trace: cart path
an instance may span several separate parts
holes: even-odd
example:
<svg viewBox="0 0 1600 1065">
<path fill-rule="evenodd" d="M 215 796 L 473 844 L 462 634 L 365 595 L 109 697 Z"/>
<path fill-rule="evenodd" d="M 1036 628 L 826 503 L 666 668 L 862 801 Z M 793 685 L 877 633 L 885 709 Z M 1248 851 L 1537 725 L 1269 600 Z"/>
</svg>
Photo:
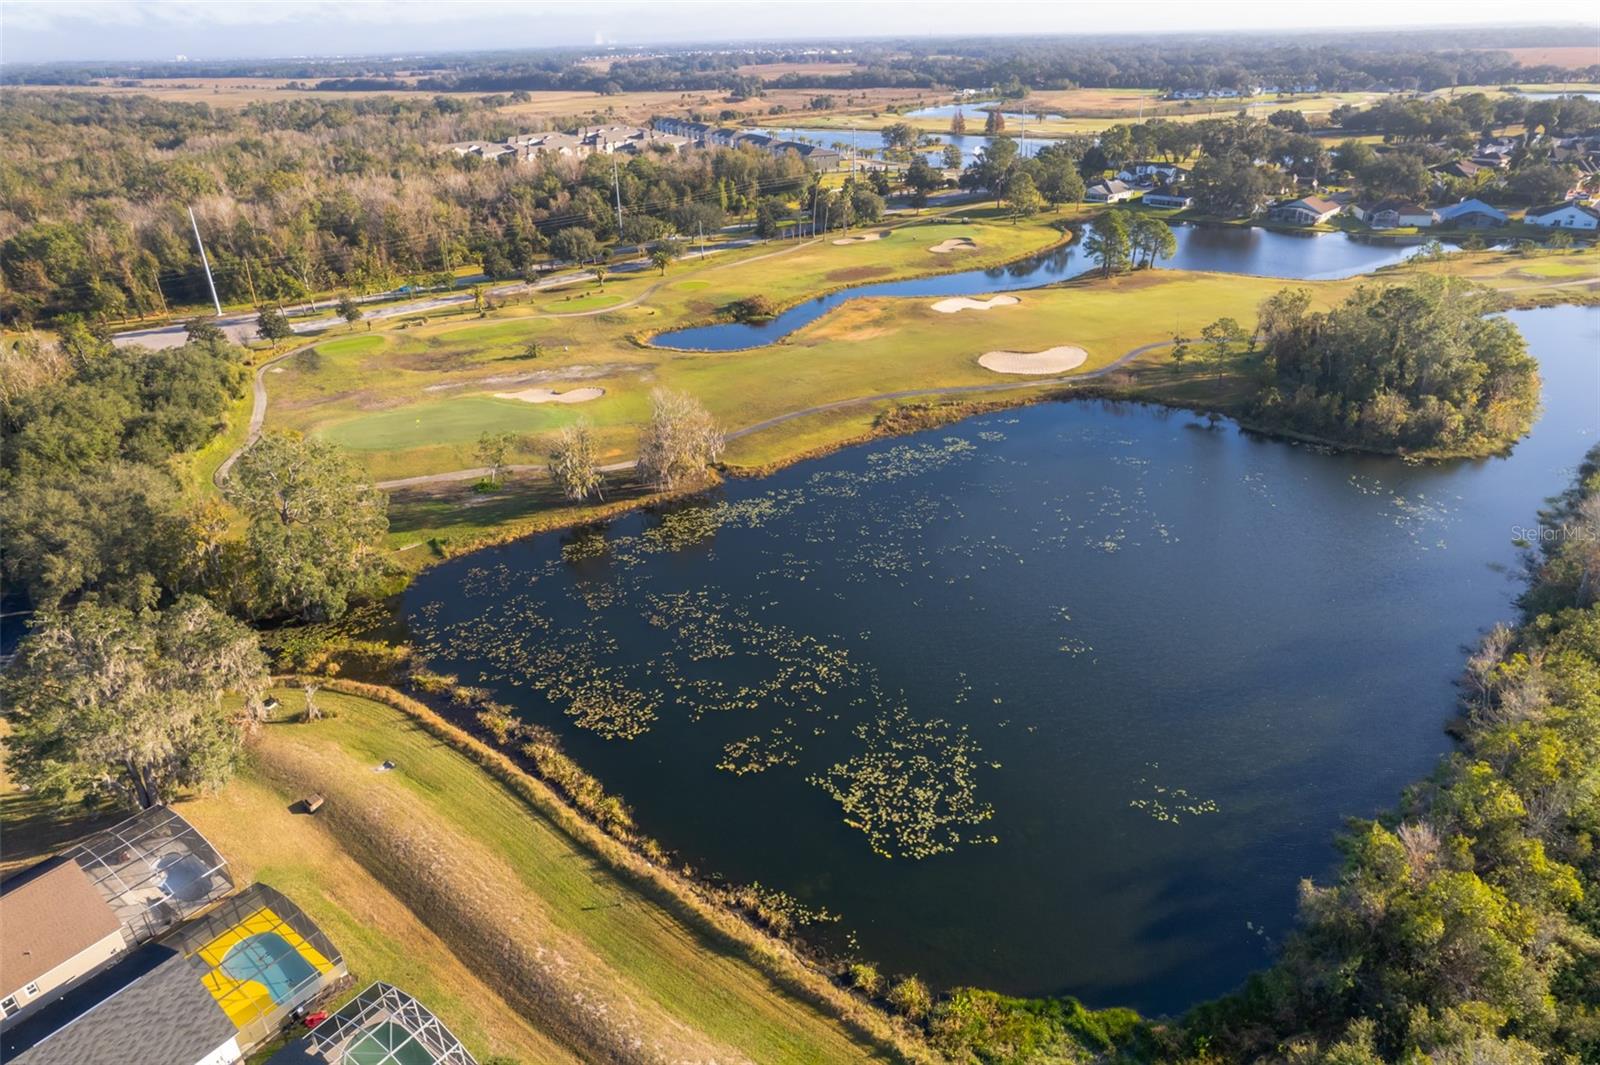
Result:
<svg viewBox="0 0 1600 1065">
<path fill-rule="evenodd" d="M 1172 346 L 1173 341 L 1167 340 L 1146 344 L 1130 350 L 1104 366 L 1085 372 L 1035 380 L 900 390 L 840 400 L 787 412 L 724 434 L 726 439 L 733 440 L 757 433 L 793 420 L 823 413 L 886 401 L 933 395 L 965 395 L 1002 392 L 1077 383 L 1104 376 L 1155 350 Z M 486 467 L 475 468 L 378 482 L 376 487 L 386 490 L 414 488 L 482 479 L 492 472 Z M 544 473 L 547 468 L 545 464 L 521 464 L 504 467 L 505 471 L 517 473 Z M 624 461 L 599 467 L 604 472 L 617 472 L 631 469 L 637 464 L 633 461 Z"/>
</svg>

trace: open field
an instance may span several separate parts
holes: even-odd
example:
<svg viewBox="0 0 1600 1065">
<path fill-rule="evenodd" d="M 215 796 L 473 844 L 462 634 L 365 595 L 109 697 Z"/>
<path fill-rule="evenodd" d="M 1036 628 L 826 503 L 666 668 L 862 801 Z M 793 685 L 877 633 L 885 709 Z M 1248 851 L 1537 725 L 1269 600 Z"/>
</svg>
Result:
<svg viewBox="0 0 1600 1065">
<path fill-rule="evenodd" d="M 751 115 L 769 114 L 776 105 L 790 112 L 807 113 L 810 103 L 822 90 L 803 89 L 771 89 L 758 100 L 731 101 L 720 93 L 661 91 L 631 92 L 612 95 L 581 91 L 534 91 L 530 100 L 500 106 L 500 114 L 523 120 L 546 120 L 603 114 L 619 121 L 642 122 L 655 114 L 674 114 L 721 105 Z M 16 86 L 27 91 L 87 93 L 97 95 L 145 95 L 170 102 L 207 104 L 214 107 L 241 108 L 256 103 L 305 99 L 339 100 L 399 95 L 425 102 L 437 95 L 477 99 L 491 94 L 480 92 L 409 92 L 384 89 L 370 90 L 322 91 L 304 87 L 311 82 L 264 78 L 185 78 L 181 79 L 150 79 L 136 82 L 107 80 L 91 85 L 62 85 Z M 828 90 L 841 107 L 872 109 L 898 105 L 912 106 L 933 96 L 926 90 L 886 88 Z"/>
<path fill-rule="evenodd" d="M 290 894 L 339 946 L 359 986 L 372 978 L 391 981 L 424 999 L 480 1058 L 501 1053 L 525 1062 L 693 1060 L 787 1062 L 894 1060 L 816 1005 L 792 961 L 776 961 L 756 951 L 754 932 L 741 941 L 660 886 L 660 877 L 611 841 L 585 835 L 573 814 L 533 801 L 543 787 L 525 777 L 528 793 L 516 792 L 454 747 L 471 741 L 431 731 L 397 708 L 325 689 L 318 700 L 333 715 L 321 722 L 268 724 L 251 744 L 245 771 L 217 796 L 183 804 L 181 810 L 229 858 L 239 879 L 254 877 Z M 295 800 L 313 791 L 326 795 L 327 805 L 314 818 L 289 811 Z M 297 690 L 279 690 L 287 714 L 297 717 L 303 703 Z M 392 773 L 372 772 L 386 758 L 398 766 Z"/>
<path fill-rule="evenodd" d="M 1586 45 L 1519 47 L 1505 49 L 1519 65 L 1526 66 L 1548 65 L 1572 69 L 1600 65 L 1600 45 Z"/>
</svg>

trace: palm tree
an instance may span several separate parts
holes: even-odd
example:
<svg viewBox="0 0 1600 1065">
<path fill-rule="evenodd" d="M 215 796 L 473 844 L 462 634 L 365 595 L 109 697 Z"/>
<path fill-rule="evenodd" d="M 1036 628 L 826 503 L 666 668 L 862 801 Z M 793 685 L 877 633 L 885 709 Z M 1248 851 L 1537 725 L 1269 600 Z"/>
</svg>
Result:
<svg viewBox="0 0 1600 1065">
<path fill-rule="evenodd" d="M 667 268 L 675 257 L 672 250 L 665 245 L 658 245 L 649 253 L 649 260 L 653 266 L 658 268 L 663 277 Z"/>
<path fill-rule="evenodd" d="M 609 271 L 607 264 L 603 262 L 596 262 L 592 268 L 592 272 L 596 280 L 599 287 L 603 292 L 604 281 Z"/>
</svg>

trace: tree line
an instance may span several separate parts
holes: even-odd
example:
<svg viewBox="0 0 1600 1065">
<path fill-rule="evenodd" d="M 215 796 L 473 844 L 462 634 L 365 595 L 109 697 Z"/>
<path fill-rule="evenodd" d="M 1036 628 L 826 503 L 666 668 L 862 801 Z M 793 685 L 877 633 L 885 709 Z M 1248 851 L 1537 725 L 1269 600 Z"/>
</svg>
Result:
<svg viewBox="0 0 1600 1065">
<path fill-rule="evenodd" d="M 525 276 L 547 257 L 551 239 L 566 228 L 582 228 L 604 243 L 637 235 L 617 232 L 615 201 L 619 190 L 625 218 L 643 220 L 657 233 L 708 234 L 772 196 L 791 197 L 806 188 L 811 175 L 801 160 L 747 149 L 638 155 L 619 165 L 614 189 L 612 159 L 598 157 L 495 163 L 438 151 L 454 140 L 503 138 L 524 130 L 490 108 L 452 99 L 315 100 L 253 105 L 237 112 L 139 97 L 101 97 L 61 93 L 10 93 L 0 113 L 0 133 L 10 148 L 0 163 L 0 182 L 10 210 L 0 217 L 0 313 L 7 322 L 43 321 L 74 314 L 96 324 L 163 312 L 168 306 L 210 302 L 185 208 L 195 207 L 222 300 L 256 306 L 283 305 L 329 289 L 380 292 L 405 284 L 434 284 L 461 265 L 479 262 L 492 277 Z"/>
</svg>

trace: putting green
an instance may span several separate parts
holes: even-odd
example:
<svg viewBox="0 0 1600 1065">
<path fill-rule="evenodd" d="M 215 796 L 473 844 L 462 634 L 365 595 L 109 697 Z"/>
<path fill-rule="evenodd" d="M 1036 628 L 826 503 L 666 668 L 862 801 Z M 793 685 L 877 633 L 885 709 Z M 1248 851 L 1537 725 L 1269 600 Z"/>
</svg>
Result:
<svg viewBox="0 0 1600 1065">
<path fill-rule="evenodd" d="M 477 440 L 483 432 L 535 433 L 552 431 L 572 422 L 580 415 L 569 405 L 527 403 L 484 396 L 463 396 L 439 401 L 422 403 L 346 419 L 316 429 L 313 434 L 347 448 L 360 451 L 394 451 L 441 444 L 458 444 Z"/>
</svg>

